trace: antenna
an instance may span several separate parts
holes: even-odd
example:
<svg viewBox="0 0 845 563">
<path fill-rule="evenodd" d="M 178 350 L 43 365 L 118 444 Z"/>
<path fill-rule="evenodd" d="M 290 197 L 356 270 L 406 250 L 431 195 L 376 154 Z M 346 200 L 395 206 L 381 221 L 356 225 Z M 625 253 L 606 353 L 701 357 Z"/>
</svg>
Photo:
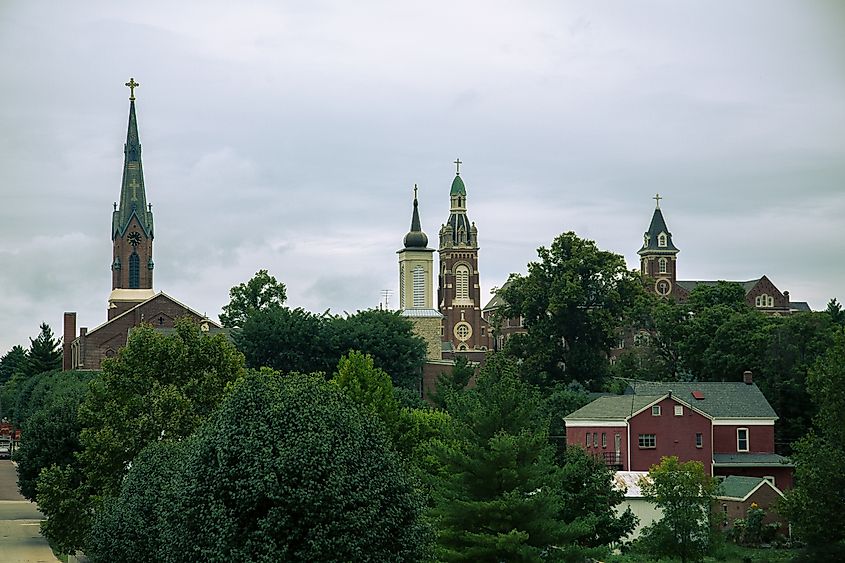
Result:
<svg viewBox="0 0 845 563">
<path fill-rule="evenodd" d="M 383 300 L 384 305 L 384 309 L 389 310 L 389 298 L 393 291 L 390 289 L 382 289 L 381 292 Z"/>
</svg>

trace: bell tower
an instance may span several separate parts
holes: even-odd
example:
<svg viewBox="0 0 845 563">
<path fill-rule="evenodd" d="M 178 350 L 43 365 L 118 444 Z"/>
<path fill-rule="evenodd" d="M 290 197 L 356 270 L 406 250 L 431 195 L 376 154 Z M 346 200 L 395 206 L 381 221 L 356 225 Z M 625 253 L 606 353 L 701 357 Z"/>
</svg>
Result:
<svg viewBox="0 0 845 563">
<path fill-rule="evenodd" d="M 677 285 L 677 256 L 679 249 L 673 244 L 672 236 L 667 227 L 659 203 L 662 198 L 657 193 L 654 198 L 656 205 L 649 228 L 644 234 L 643 244 L 638 253 L 641 259 L 641 274 L 647 290 L 651 291 L 662 297 L 677 297 L 679 293 L 683 293 Z"/>
<path fill-rule="evenodd" d="M 113 257 L 111 266 L 112 274 L 112 290 L 109 300 L 108 316 L 110 320 L 139 303 L 153 296 L 153 214 L 146 198 L 141 153 L 136 115 L 134 90 L 140 85 L 131 78 L 125 85 L 130 88 L 130 104 L 127 136 L 124 148 L 124 165 L 119 205 L 115 201 L 112 222 Z"/>
<path fill-rule="evenodd" d="M 478 264 L 478 232 L 475 224 L 470 222 L 467 216 L 467 194 L 465 185 L 460 175 L 460 166 L 462 162 L 456 159 L 456 174 L 450 190 L 450 214 L 446 223 L 442 225 L 439 235 L 439 250 L 440 266 L 438 296 L 439 309 L 443 316 L 443 342 L 450 342 L 454 351 L 489 350 L 491 345 L 488 325 L 481 315 L 481 299 Z"/>
<path fill-rule="evenodd" d="M 409 319 L 413 326 L 414 333 L 426 342 L 426 356 L 428 360 L 441 360 L 441 323 L 442 315 L 434 308 L 433 295 L 433 249 L 427 247 L 429 237 L 422 231 L 419 215 L 417 193 L 417 188 L 415 184 L 411 226 L 403 241 L 403 248 L 397 251 L 399 259 L 399 294 L 401 315 Z"/>
</svg>

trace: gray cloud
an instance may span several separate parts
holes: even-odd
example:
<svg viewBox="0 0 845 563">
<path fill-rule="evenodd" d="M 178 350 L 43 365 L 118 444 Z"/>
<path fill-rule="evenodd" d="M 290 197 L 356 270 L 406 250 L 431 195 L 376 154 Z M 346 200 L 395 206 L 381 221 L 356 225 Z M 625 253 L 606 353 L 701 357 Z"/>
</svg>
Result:
<svg viewBox="0 0 845 563">
<path fill-rule="evenodd" d="M 206 2 L 203 8 L 152 0 L 139 9 L 102 0 L 60 5 L 17 3 L 0 10 L 0 62 L 5 72 L 0 107 L 0 353 L 34 335 L 42 319 L 59 329 L 63 310 L 77 310 L 82 325 L 95 326 L 104 320 L 109 284 L 111 202 L 118 198 L 128 105 L 123 84 L 131 74 L 139 81 L 138 110 L 147 189 L 156 217 L 156 287 L 212 316 L 228 301 L 228 289 L 265 267 L 287 284 L 290 304 L 316 310 L 352 311 L 379 304 L 382 289 L 397 286 L 396 252 L 409 225 L 411 186 L 419 183 L 422 224 L 433 244 L 447 214 L 453 160 L 460 155 L 469 194 L 469 213 L 481 232 L 481 282 L 485 292 L 536 257 L 535 249 L 569 229 L 625 256 L 632 268 L 657 192 L 679 248 L 681 277 L 749 279 L 766 273 L 780 288 L 820 309 L 834 295 L 842 301 L 845 157 L 845 12 L 837 3 L 715 2 L 694 6 L 656 0 L 634 4 L 470 2 L 462 3 L 330 2 Z"/>
</svg>

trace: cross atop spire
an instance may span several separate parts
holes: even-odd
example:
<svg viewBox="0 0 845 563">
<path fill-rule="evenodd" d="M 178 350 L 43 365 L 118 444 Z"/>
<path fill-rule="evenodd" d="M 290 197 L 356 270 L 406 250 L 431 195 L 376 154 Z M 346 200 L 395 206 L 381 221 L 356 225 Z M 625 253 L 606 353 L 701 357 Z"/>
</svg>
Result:
<svg viewBox="0 0 845 563">
<path fill-rule="evenodd" d="M 657 192 L 653 199 L 655 199 L 656 203 L 656 208 L 659 209 L 659 202 L 662 198 L 663 199 Z"/>
<path fill-rule="evenodd" d="M 460 166 L 462 163 L 462 162 L 459 158 L 454 161 L 454 162 L 456 165 L 456 175 L 459 175 L 460 173 Z"/>
<path fill-rule="evenodd" d="M 414 185 L 414 198 L 416 201 L 417 197 L 417 194 L 418 190 L 416 182 Z"/>
<path fill-rule="evenodd" d="M 131 77 L 129 82 L 125 83 L 125 87 L 126 86 L 130 88 L 130 96 L 129 101 L 133 101 L 136 99 L 134 95 L 134 89 L 139 86 L 141 85 L 133 80 L 135 79 Z"/>
</svg>

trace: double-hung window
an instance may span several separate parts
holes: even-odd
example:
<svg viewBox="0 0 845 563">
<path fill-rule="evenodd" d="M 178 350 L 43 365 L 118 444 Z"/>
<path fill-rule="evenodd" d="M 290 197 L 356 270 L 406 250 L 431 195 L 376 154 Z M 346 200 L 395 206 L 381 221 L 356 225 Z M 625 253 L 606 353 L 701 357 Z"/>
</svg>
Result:
<svg viewBox="0 0 845 563">
<path fill-rule="evenodd" d="M 644 449 L 651 449 L 656 448 L 656 434 L 639 434 L 638 438 L 638 442 L 639 448 Z"/>
<path fill-rule="evenodd" d="M 749 433 L 748 428 L 737 428 L 737 452 L 749 452 Z"/>
</svg>

